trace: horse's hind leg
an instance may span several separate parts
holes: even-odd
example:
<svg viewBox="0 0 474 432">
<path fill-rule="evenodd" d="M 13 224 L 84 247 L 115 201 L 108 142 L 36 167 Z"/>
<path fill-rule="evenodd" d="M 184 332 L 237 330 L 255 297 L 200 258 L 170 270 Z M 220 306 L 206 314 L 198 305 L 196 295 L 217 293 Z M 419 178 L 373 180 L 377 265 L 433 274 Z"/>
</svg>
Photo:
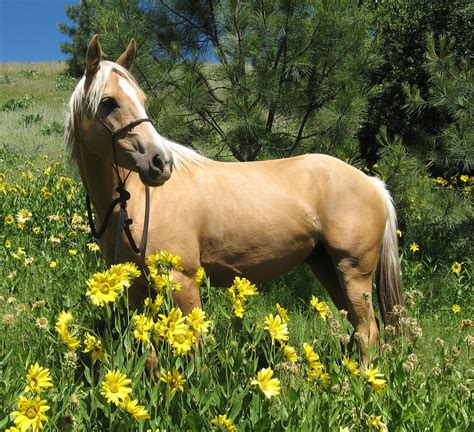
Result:
<svg viewBox="0 0 474 432">
<path fill-rule="evenodd" d="M 362 361 L 367 366 L 370 360 L 371 351 L 378 347 L 379 337 L 379 333 L 372 302 L 372 284 L 373 270 L 367 273 L 352 265 L 352 259 L 342 259 L 337 266 L 337 271 L 341 285 L 347 302 L 348 312 L 348 316 L 356 332 L 356 339 L 361 353 Z"/>
<path fill-rule="evenodd" d="M 333 302 L 338 310 L 348 310 L 347 303 L 333 263 L 330 257 L 325 250 L 322 249 L 307 259 L 307 263 L 309 264 L 312 271 L 316 277 L 321 283 L 329 294 Z"/>
</svg>

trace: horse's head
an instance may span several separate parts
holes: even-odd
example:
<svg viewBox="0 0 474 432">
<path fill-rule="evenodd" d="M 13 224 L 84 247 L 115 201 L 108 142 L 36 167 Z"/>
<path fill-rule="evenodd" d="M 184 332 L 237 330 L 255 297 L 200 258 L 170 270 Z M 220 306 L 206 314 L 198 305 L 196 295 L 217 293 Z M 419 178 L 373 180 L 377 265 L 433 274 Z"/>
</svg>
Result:
<svg viewBox="0 0 474 432">
<path fill-rule="evenodd" d="M 149 121 L 145 108 L 146 97 L 136 82 L 128 71 L 132 66 L 136 52 L 136 44 L 133 39 L 127 48 L 115 63 L 101 60 L 102 52 L 97 35 L 92 38 L 89 44 L 86 57 L 87 62 L 85 75 L 74 92 L 69 106 L 71 129 L 71 135 L 80 136 L 81 145 L 86 147 L 87 151 L 107 160 L 123 168 L 138 172 L 143 183 L 150 186 L 159 186 L 169 179 L 172 171 L 173 162 L 171 150 Z M 73 152 L 78 153 L 78 142 L 73 142 Z"/>
</svg>

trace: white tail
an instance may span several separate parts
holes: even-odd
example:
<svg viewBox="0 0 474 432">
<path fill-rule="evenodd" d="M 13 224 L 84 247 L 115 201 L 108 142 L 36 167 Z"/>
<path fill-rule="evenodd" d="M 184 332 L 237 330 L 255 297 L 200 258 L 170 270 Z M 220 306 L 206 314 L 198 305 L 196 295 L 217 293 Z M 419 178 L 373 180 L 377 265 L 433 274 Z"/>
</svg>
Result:
<svg viewBox="0 0 474 432">
<path fill-rule="evenodd" d="M 397 221 L 396 212 L 392 198 L 384 182 L 376 178 L 371 178 L 383 197 L 387 211 L 387 217 L 385 229 L 381 247 L 379 252 L 377 274 L 377 288 L 379 304 L 384 324 L 391 323 L 391 313 L 395 305 L 399 305 L 403 304 L 403 293 L 400 270 L 400 259 L 398 254 Z"/>
</svg>

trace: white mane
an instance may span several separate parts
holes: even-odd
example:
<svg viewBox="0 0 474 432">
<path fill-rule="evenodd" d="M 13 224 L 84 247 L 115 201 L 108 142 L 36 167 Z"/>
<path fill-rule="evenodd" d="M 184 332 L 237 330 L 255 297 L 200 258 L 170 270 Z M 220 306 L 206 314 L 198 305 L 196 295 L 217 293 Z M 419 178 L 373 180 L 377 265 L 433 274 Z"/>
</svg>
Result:
<svg viewBox="0 0 474 432">
<path fill-rule="evenodd" d="M 99 106 L 106 85 L 111 73 L 115 72 L 127 79 L 129 79 L 138 92 L 142 94 L 142 91 L 137 83 L 129 71 L 117 64 L 109 61 L 101 61 L 100 67 L 93 80 L 87 93 L 85 91 L 85 75 L 78 83 L 73 93 L 67 106 L 65 125 L 65 142 L 67 150 L 73 160 L 77 162 L 77 150 L 76 133 L 81 117 L 87 113 L 90 115 L 95 115 Z M 211 163 L 213 161 L 205 157 L 193 150 L 164 138 L 159 136 L 172 151 L 174 163 L 176 168 L 187 167 L 191 164 L 200 166 L 207 163 Z"/>
</svg>

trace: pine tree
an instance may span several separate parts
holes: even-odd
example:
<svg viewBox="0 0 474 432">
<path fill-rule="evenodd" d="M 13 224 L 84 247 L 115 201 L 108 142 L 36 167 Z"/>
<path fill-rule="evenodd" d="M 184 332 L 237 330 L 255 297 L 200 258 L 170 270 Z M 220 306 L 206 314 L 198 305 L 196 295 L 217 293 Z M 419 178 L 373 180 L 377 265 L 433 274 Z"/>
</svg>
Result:
<svg viewBox="0 0 474 432">
<path fill-rule="evenodd" d="M 62 52 L 71 56 L 67 60 L 68 68 L 68 72 L 71 76 L 80 77 L 84 73 L 85 57 L 88 43 L 94 32 L 92 23 L 97 0 L 80 0 L 78 4 L 74 5 L 65 5 L 66 16 L 75 23 L 75 26 L 71 26 L 61 23 L 58 27 L 60 31 L 70 37 L 72 41 L 61 43 L 60 47 Z"/>
<path fill-rule="evenodd" d="M 424 116 L 414 118 L 406 108 L 406 96 L 403 83 L 407 83 L 411 86 L 417 86 L 424 98 L 432 86 L 428 72 L 424 67 L 427 38 L 430 33 L 445 34 L 457 42 L 453 54 L 456 59 L 463 57 L 470 58 L 474 52 L 474 33 L 472 23 L 474 8 L 471 0 L 367 0 L 363 2 L 370 13 L 374 46 L 381 59 L 379 66 L 371 76 L 371 82 L 379 88 L 380 92 L 370 100 L 368 119 L 360 133 L 360 139 L 364 155 L 375 162 L 378 143 L 377 136 L 381 127 L 386 127 L 388 133 L 392 138 L 395 134 L 402 135 L 404 145 L 422 156 L 430 145 L 431 138 L 436 135 L 439 123 L 444 121 L 444 113 L 433 106 L 424 112 Z"/>
<path fill-rule="evenodd" d="M 462 58 L 457 61 L 453 53 L 454 40 L 441 35 L 437 40 L 432 33 L 428 39 L 425 67 L 429 77 L 430 88 L 425 98 L 418 88 L 405 85 L 405 89 L 408 99 L 407 108 L 409 113 L 416 118 L 421 118 L 425 113 L 435 109 L 443 113 L 444 121 L 439 124 L 435 135 L 429 136 L 431 146 L 428 153 L 425 157 L 433 171 L 451 176 L 461 172 L 469 173 L 474 167 L 474 115 L 473 111 L 474 99 L 474 83 L 471 66 L 467 58 Z"/>
<path fill-rule="evenodd" d="M 124 48 L 123 35 L 134 35 L 138 42 L 140 52 L 146 51 L 138 60 L 138 75 L 151 95 L 150 112 L 159 118 L 163 132 L 172 138 L 203 148 L 205 152 L 217 157 L 233 157 L 239 160 L 253 160 L 260 157 L 283 156 L 316 151 L 335 154 L 347 160 L 358 157 L 357 133 L 366 114 L 367 100 L 372 90 L 367 84 L 367 75 L 374 63 L 364 10 L 352 2 L 250 0 L 246 1 L 140 1 L 125 0 L 112 10 L 110 2 L 99 9 L 96 22 L 104 41 L 104 51 L 114 54 Z"/>
</svg>

